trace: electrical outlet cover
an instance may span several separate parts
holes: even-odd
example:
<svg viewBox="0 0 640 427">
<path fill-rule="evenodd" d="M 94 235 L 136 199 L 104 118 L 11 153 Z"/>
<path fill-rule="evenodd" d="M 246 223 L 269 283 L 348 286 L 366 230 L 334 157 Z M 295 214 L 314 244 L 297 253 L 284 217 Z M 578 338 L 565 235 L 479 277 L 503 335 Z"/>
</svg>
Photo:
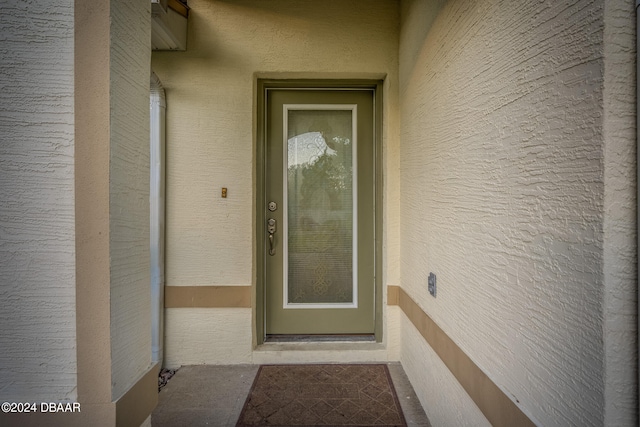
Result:
<svg viewBox="0 0 640 427">
<path fill-rule="evenodd" d="M 430 273 L 428 279 L 428 289 L 430 294 L 434 297 L 436 297 L 436 276 L 434 273 Z"/>
</svg>

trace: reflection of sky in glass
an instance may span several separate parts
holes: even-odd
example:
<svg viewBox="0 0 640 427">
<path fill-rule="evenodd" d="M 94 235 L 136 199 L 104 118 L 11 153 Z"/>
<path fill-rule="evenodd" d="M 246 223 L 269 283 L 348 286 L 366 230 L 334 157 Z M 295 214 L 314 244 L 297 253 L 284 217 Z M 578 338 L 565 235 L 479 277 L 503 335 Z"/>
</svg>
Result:
<svg viewBox="0 0 640 427">
<path fill-rule="evenodd" d="M 326 143 L 324 138 L 320 132 L 310 132 L 294 136 L 288 140 L 288 167 L 302 165 L 306 163 L 311 164 L 320 156 L 325 152 L 330 155 L 336 154 L 335 150 L 331 149 Z"/>
</svg>

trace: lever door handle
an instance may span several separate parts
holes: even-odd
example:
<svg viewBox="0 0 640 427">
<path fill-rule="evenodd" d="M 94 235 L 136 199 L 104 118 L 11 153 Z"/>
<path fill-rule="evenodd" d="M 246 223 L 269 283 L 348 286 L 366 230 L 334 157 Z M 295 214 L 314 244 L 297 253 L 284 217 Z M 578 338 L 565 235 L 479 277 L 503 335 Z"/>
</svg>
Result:
<svg viewBox="0 0 640 427">
<path fill-rule="evenodd" d="M 275 255 L 274 242 L 274 235 L 270 233 L 269 236 L 269 246 L 270 244 L 269 254 L 270 256 L 274 256 Z"/>
<path fill-rule="evenodd" d="M 274 218 L 269 218 L 267 222 L 267 230 L 269 234 L 269 253 L 270 257 L 275 255 L 274 242 L 274 234 L 276 233 L 277 229 L 277 222 Z"/>
</svg>

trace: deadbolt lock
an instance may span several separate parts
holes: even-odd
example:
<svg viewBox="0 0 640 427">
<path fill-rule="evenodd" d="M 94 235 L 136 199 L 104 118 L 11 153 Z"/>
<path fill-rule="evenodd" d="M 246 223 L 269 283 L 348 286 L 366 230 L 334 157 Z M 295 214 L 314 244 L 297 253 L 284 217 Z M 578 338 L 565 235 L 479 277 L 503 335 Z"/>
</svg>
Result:
<svg viewBox="0 0 640 427">
<path fill-rule="evenodd" d="M 269 201 L 268 207 L 269 211 L 273 212 L 277 210 L 277 206 L 276 202 L 272 201 L 270 203 Z"/>
</svg>

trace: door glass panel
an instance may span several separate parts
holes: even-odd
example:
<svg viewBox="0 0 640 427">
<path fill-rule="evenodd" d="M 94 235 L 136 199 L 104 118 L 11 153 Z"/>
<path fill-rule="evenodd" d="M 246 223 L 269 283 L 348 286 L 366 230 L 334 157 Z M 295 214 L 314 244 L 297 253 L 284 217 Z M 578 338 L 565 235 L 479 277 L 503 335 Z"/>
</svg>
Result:
<svg viewBox="0 0 640 427">
<path fill-rule="evenodd" d="M 284 304 L 285 308 L 295 308 L 301 304 L 306 308 L 325 308 L 329 305 L 354 307 L 357 293 L 357 280 L 354 268 L 356 232 L 354 227 L 356 187 L 354 183 L 355 163 L 355 106 L 305 106 L 285 105 L 286 153 L 285 193 L 287 197 L 287 227 L 285 267 Z"/>
</svg>

